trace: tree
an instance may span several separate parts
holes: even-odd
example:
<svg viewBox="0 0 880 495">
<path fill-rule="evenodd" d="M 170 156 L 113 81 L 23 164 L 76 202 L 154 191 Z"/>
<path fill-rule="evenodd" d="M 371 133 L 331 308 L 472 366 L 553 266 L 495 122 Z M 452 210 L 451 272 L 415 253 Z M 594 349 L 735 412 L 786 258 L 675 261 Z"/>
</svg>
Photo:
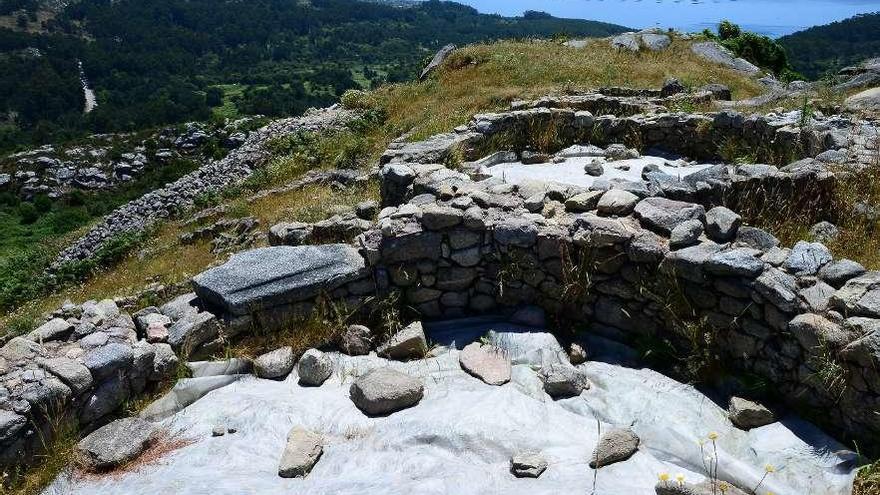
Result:
<svg viewBox="0 0 880 495">
<path fill-rule="evenodd" d="M 28 26 L 28 17 L 24 14 L 20 14 L 17 16 L 16 23 L 17 27 L 18 27 L 22 29 L 26 29 Z"/>
<path fill-rule="evenodd" d="M 726 40 L 738 37 L 742 34 L 741 27 L 727 20 L 722 20 L 718 28 L 719 37 L 723 40 Z"/>
<path fill-rule="evenodd" d="M 213 85 L 212 87 L 207 88 L 206 93 L 206 102 L 207 106 L 211 107 L 215 107 L 219 106 L 223 104 L 223 99 L 224 93 L 222 89 Z"/>
</svg>

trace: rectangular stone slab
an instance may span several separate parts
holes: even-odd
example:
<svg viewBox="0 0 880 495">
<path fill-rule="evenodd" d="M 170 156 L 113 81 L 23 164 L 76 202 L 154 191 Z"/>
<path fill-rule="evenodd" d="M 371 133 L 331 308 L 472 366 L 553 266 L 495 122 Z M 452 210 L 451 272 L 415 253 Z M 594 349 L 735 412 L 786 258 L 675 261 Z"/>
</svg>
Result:
<svg viewBox="0 0 880 495">
<path fill-rule="evenodd" d="M 230 315 L 246 315 L 281 305 L 312 298 L 322 292 L 328 292 L 365 274 L 365 261 L 355 248 L 340 243 L 316 246 L 284 246 L 260 248 L 236 254 L 226 263 L 197 275 L 192 281 L 196 293 L 207 306 L 219 309 Z"/>
</svg>

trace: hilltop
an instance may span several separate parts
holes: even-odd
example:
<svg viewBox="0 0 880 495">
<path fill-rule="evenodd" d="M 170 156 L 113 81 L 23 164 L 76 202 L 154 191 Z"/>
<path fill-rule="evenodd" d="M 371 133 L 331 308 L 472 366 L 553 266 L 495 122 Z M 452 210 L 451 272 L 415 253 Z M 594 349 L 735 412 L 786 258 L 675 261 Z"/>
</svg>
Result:
<svg viewBox="0 0 880 495">
<path fill-rule="evenodd" d="M 2 377 L 8 392 L 1 415 L 0 464 L 12 467 L 3 487 L 17 494 L 43 490 L 85 494 L 148 493 L 188 483 L 267 493 L 288 490 L 327 492 L 457 486 L 465 493 L 505 492 L 658 493 L 876 494 L 878 464 L 856 473 L 879 442 L 878 272 L 878 220 L 880 133 L 870 106 L 855 110 L 845 98 L 862 87 L 782 81 L 787 67 L 777 52 L 745 60 L 767 41 L 739 32 L 720 37 L 649 30 L 600 38 L 523 39 L 469 44 L 446 52 L 428 78 L 346 90 L 335 105 L 298 116 L 213 127 L 199 124 L 84 141 L 75 153 L 109 157 L 101 173 L 117 175 L 88 192 L 39 171 L 64 169 L 70 147 L 37 150 L 16 157 L 13 167 L 34 166 L 33 174 L 11 179 L 7 222 L 24 211 L 44 230 L 71 209 L 103 211 L 93 205 L 120 201 L 119 188 L 144 178 L 144 194 L 55 238 L 50 231 L 33 232 L 34 241 L 0 263 L 0 294 L 6 313 Z M 164 168 L 162 157 L 179 158 L 183 176 L 157 188 L 148 172 Z M 52 200 L 22 199 L 42 186 L 59 196 Z"/>
</svg>

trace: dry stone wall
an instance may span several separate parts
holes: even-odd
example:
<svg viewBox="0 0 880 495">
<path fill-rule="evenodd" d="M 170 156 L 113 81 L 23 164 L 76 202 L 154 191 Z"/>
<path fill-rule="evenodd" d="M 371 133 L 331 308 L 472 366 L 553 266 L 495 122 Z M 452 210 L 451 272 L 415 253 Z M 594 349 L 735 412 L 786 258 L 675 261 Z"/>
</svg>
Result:
<svg viewBox="0 0 880 495">
<path fill-rule="evenodd" d="M 27 335 L 14 338 L 0 349 L 0 466 L 20 465 L 52 444 L 53 438 L 71 425 L 86 432 L 104 424 L 127 399 L 133 398 L 175 374 L 178 360 L 170 345 L 163 342 L 148 342 L 144 337 L 143 314 L 134 317 L 121 311 L 112 300 L 86 302 L 80 306 L 69 305 L 65 310 Z"/>
<path fill-rule="evenodd" d="M 512 311 L 523 306 L 538 306 L 561 321 L 574 322 L 589 331 L 626 343 L 671 341 L 682 352 L 696 344 L 719 358 L 725 368 L 762 379 L 786 402 L 800 411 L 834 411 L 815 418 L 831 430 L 867 444 L 880 440 L 880 276 L 849 260 L 834 260 L 825 245 L 803 242 L 784 248 L 770 233 L 745 225 L 733 210 L 715 206 L 713 199 L 747 186 L 758 187 L 772 194 L 825 190 L 835 185 L 826 154 L 830 150 L 851 158 L 860 154 L 846 127 L 833 117 L 800 130 L 788 120 L 735 114 L 596 117 L 586 110 L 543 107 L 475 117 L 469 125 L 418 143 L 396 143 L 383 155 L 381 177 L 384 206 L 376 227 L 358 237 L 357 246 L 366 266 L 350 262 L 350 280 L 321 285 L 321 293 L 358 307 L 369 296 L 396 292 L 426 319 Z M 541 127 L 554 129 L 559 145 L 615 142 L 635 130 L 649 145 L 702 157 L 715 156 L 719 140 L 728 137 L 797 149 L 800 160 L 781 168 L 763 165 L 720 165 L 684 180 L 604 184 L 591 190 L 558 184 L 510 184 L 474 176 L 480 162 L 456 163 L 456 154 L 473 161 L 488 151 L 483 146 L 498 136 L 513 137 L 514 146 Z M 241 321 L 274 322 L 294 309 L 304 315 L 314 306 L 314 291 L 284 305 L 264 309 L 258 299 Z M 215 298 L 213 310 L 224 314 L 224 300 Z"/>
</svg>

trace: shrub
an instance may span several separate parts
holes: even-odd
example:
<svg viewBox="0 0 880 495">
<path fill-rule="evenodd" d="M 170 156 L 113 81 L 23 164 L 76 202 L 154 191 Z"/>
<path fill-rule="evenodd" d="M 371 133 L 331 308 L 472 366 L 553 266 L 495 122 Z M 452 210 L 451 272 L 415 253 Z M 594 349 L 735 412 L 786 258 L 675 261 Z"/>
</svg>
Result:
<svg viewBox="0 0 880 495">
<path fill-rule="evenodd" d="M 738 37 L 742 34 L 741 28 L 737 25 L 727 20 L 722 20 L 718 28 L 718 33 L 721 40 L 725 40 Z"/>
<path fill-rule="evenodd" d="M 44 195 L 41 195 L 34 198 L 34 206 L 38 212 L 43 213 L 49 212 L 52 208 L 52 201 L 49 197 Z"/>
<path fill-rule="evenodd" d="M 344 108 L 355 110 L 367 110 L 375 108 L 377 103 L 371 93 L 361 90 L 350 89 L 344 92 L 340 98 L 340 102 Z"/>
<path fill-rule="evenodd" d="M 32 203 L 28 202 L 24 202 L 19 205 L 18 209 L 18 213 L 20 217 L 21 224 L 31 224 L 35 222 L 39 219 L 40 214 Z"/>
<path fill-rule="evenodd" d="M 801 78 L 801 76 L 793 71 L 790 65 L 786 51 L 779 43 L 768 37 L 749 32 L 743 32 L 739 26 L 724 19 L 719 25 L 717 37 L 707 32 L 710 37 L 718 39 L 724 46 L 732 51 L 736 56 L 741 57 L 764 69 L 768 70 L 777 76 L 787 80 L 791 80 Z"/>
<path fill-rule="evenodd" d="M 88 222 L 91 218 L 88 213 L 84 208 L 67 208 L 53 213 L 48 221 L 53 233 L 60 235 L 71 231 Z"/>
</svg>

